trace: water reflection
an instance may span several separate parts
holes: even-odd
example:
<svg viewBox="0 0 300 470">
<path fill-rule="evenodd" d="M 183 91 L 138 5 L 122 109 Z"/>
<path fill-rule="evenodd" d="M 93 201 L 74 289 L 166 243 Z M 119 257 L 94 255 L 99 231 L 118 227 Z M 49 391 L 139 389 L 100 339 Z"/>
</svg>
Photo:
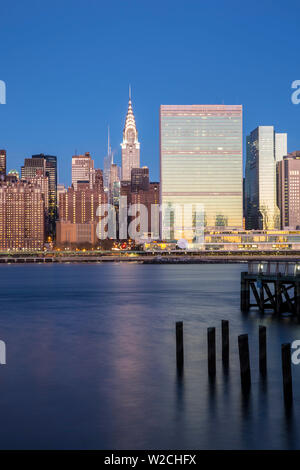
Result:
<svg viewBox="0 0 300 470">
<path fill-rule="evenodd" d="M 184 410 L 184 373 L 183 369 L 177 369 L 176 380 L 176 389 L 175 393 L 176 397 L 176 410 L 181 414 Z"/>
<path fill-rule="evenodd" d="M 246 315 L 240 312 L 239 298 L 240 272 L 245 269 L 239 265 L 148 265 L 116 265 L 0 266 L 2 288 L 0 293 L 1 311 L 0 321 L 1 337 L 9 346 L 9 366 L 1 368 L 0 414 L 7 426 L 0 428 L 1 448 L 102 448 L 106 449 L 147 448 L 209 448 L 224 449 L 271 448 L 286 449 L 299 447 L 297 424 L 299 409 L 300 378 L 298 368 L 293 368 L 294 404 L 292 409 L 284 409 L 282 393 L 280 344 L 300 338 L 300 326 L 289 319 L 280 320 L 266 314 L 262 318 L 254 309 Z M 252 387 L 247 395 L 242 393 L 237 338 L 242 332 L 249 335 Z M 207 367 L 207 328 L 216 325 L 217 360 L 216 377 L 209 379 Z M 259 323 L 267 326 L 268 372 L 265 378 L 259 374 L 258 341 L 257 332 Z M 184 320 L 184 369 L 177 371 L 174 328 L 175 322 Z M 221 322 L 224 318 L 230 321 L 230 363 L 223 363 L 221 352 Z"/>
</svg>

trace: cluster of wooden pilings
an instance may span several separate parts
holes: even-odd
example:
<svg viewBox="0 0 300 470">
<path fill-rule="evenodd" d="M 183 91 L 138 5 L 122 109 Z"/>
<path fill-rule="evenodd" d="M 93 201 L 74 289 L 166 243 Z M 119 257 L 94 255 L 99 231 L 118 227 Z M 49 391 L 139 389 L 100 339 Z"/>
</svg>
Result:
<svg viewBox="0 0 300 470">
<path fill-rule="evenodd" d="M 250 359 L 248 338 L 248 334 L 243 334 L 238 336 L 238 344 L 240 368 L 241 386 L 242 393 L 249 394 L 251 387 L 251 376 Z M 293 402 L 292 377 L 291 356 L 291 343 L 285 343 L 281 345 L 282 367 L 283 391 L 284 402 L 286 406 L 291 406 Z M 216 375 L 216 327 L 209 327 L 207 330 L 207 353 L 208 375 L 212 380 Z M 264 379 L 267 374 L 267 330 L 265 326 L 260 325 L 258 333 L 259 337 L 259 368 L 260 374 Z M 176 322 L 176 360 L 178 373 L 182 376 L 184 365 L 184 350 L 183 327 L 183 322 Z M 221 323 L 222 339 L 222 362 L 224 367 L 229 367 L 229 321 L 223 319 Z"/>
</svg>

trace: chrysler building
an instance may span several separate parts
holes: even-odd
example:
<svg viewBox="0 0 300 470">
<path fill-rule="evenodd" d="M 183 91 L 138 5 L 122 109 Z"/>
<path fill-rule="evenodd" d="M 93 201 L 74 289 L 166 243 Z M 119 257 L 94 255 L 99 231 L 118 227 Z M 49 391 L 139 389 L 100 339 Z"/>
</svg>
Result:
<svg viewBox="0 0 300 470">
<path fill-rule="evenodd" d="M 131 90 L 129 87 L 129 98 L 128 109 L 123 132 L 123 142 L 121 143 L 122 153 L 122 181 L 131 181 L 131 172 L 132 168 L 140 168 L 140 144 L 138 140 L 138 133 L 136 127 L 135 118 L 133 112 L 131 98 Z"/>
</svg>

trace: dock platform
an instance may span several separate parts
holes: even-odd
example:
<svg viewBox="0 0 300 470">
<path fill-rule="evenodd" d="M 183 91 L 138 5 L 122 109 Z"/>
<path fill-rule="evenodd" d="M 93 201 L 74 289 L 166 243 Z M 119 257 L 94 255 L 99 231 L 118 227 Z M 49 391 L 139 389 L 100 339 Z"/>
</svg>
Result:
<svg viewBox="0 0 300 470">
<path fill-rule="evenodd" d="M 274 314 L 279 315 L 286 313 L 290 313 L 300 321 L 300 261 L 288 262 L 267 262 L 248 262 L 248 272 L 241 272 L 241 293 L 240 298 L 242 311 L 248 312 L 251 307 L 257 307 L 262 314 L 267 310 L 272 310 Z"/>
</svg>

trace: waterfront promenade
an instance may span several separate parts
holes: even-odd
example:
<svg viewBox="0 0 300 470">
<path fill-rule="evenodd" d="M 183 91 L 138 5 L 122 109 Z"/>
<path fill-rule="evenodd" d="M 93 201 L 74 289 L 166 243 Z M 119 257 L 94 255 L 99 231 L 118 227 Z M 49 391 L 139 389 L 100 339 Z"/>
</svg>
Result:
<svg viewBox="0 0 300 470">
<path fill-rule="evenodd" d="M 241 263 L 251 261 L 259 261 L 263 260 L 276 261 L 292 261 L 300 259 L 300 252 L 250 252 L 244 253 L 238 252 L 186 252 L 182 251 L 162 252 L 142 252 L 124 251 L 120 252 L 108 251 L 88 251 L 82 252 L 34 252 L 26 253 L 20 252 L 0 253 L 0 263 L 93 263 L 116 262 L 122 262 L 148 264 L 179 264 L 224 263 Z"/>
</svg>

